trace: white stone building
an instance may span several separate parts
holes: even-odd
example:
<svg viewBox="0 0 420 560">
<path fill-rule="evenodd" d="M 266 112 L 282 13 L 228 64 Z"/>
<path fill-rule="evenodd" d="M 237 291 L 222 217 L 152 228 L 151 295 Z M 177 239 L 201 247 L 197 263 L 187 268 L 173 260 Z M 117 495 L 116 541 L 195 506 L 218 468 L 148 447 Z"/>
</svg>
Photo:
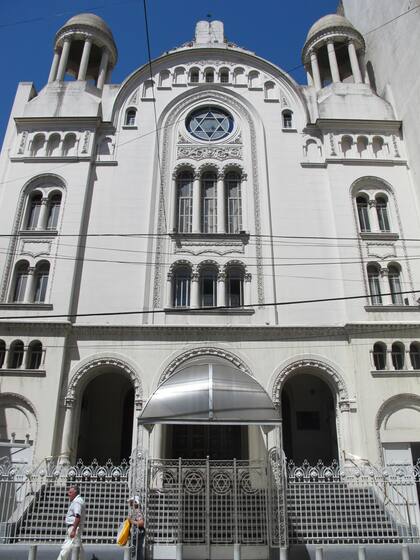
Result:
<svg viewBox="0 0 420 560">
<path fill-rule="evenodd" d="M 391 101 L 373 91 L 365 64 L 365 39 L 343 15 L 326 16 L 311 26 L 301 56 L 308 73 L 308 85 L 299 85 L 277 66 L 226 40 L 222 22 L 198 21 L 194 39 L 133 72 L 122 84 L 111 84 L 111 72 L 118 59 L 111 29 L 96 15 L 82 14 L 71 18 L 57 33 L 49 81 L 39 93 L 29 82 L 19 84 L 1 155 L 1 215 L 0 430 L 2 462 L 38 464 L 49 456 L 64 464 L 128 460 L 133 449 L 147 449 L 149 460 L 262 461 L 282 430 L 285 456 L 295 462 L 352 464 L 413 465 L 420 455 L 420 338 L 418 292 L 420 269 L 417 253 L 420 231 L 418 189 L 414 183 L 402 126 Z M 413 525 L 419 508 L 413 493 L 410 504 Z M 206 550 L 226 542 L 207 536 Z M 189 543 L 191 559 L 201 555 L 185 537 L 182 544 Z M 258 557 L 265 558 L 272 543 L 264 542 Z"/>
</svg>

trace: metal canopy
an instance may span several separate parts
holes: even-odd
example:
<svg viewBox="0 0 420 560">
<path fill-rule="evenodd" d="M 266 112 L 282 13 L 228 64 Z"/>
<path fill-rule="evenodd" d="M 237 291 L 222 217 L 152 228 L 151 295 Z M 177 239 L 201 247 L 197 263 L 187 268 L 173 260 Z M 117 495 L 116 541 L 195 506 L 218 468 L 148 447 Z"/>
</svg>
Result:
<svg viewBox="0 0 420 560">
<path fill-rule="evenodd" d="M 189 423 L 193 424 L 202 423 L 277 425 L 282 421 L 271 399 L 257 381 L 247 374 L 233 367 L 217 363 L 202 363 L 189 366 L 177 372 L 161 384 L 147 402 L 139 419 L 139 423 L 147 425 L 162 424 Z"/>
</svg>

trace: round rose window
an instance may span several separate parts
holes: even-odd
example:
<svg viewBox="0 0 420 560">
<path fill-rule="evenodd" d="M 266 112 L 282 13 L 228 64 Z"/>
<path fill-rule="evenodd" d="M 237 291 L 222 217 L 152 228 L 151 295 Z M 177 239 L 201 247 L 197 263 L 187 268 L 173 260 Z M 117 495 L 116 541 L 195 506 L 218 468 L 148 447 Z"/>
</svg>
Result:
<svg viewBox="0 0 420 560">
<path fill-rule="evenodd" d="M 216 141 L 224 138 L 232 132 L 233 128 L 233 119 L 231 115 L 224 110 L 214 107 L 205 107 L 194 111 L 187 119 L 186 126 L 189 133 L 200 140 L 211 141 Z"/>
</svg>

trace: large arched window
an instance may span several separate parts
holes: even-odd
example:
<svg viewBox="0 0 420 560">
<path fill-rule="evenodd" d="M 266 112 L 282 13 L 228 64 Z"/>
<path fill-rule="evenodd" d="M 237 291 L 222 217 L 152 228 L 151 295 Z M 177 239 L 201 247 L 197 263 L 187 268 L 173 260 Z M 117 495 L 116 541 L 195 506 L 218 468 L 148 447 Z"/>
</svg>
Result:
<svg viewBox="0 0 420 560">
<path fill-rule="evenodd" d="M 60 211 L 61 202 L 62 196 L 60 192 L 53 192 L 48 198 L 47 217 L 46 230 L 57 230 L 58 219 Z"/>
<path fill-rule="evenodd" d="M 11 300 L 16 303 L 21 303 L 25 301 L 27 287 L 29 276 L 29 265 L 27 261 L 21 261 L 16 264 L 14 282 L 12 293 Z"/>
<path fill-rule="evenodd" d="M 21 367 L 23 362 L 24 352 L 24 343 L 20 340 L 14 340 L 10 346 L 8 360 L 8 368 L 12 369 L 16 369 Z"/>
<path fill-rule="evenodd" d="M 390 232 L 390 225 L 388 211 L 388 201 L 385 195 L 378 195 L 376 198 L 376 208 L 379 230 L 382 232 Z"/>
<path fill-rule="evenodd" d="M 373 357 L 374 365 L 376 370 L 386 370 L 387 354 L 387 348 L 385 343 L 381 342 L 376 342 L 373 347 Z"/>
<path fill-rule="evenodd" d="M 30 343 L 28 347 L 27 356 L 27 369 L 39 369 L 42 361 L 42 354 L 43 350 L 41 341 L 35 340 Z"/>
<path fill-rule="evenodd" d="M 400 278 L 400 270 L 397 265 L 388 265 L 388 276 L 389 288 L 391 296 L 392 303 L 398 305 L 402 305 L 403 301 L 401 292 L 402 290 Z"/>
<path fill-rule="evenodd" d="M 244 270 L 239 266 L 232 266 L 227 269 L 226 280 L 226 305 L 229 307 L 240 307 L 244 305 Z"/>
<path fill-rule="evenodd" d="M 178 174 L 176 182 L 177 196 L 177 231 L 180 233 L 190 233 L 192 230 L 193 197 L 193 173 L 190 171 L 184 171 Z"/>
<path fill-rule="evenodd" d="M 191 269 L 186 266 L 180 266 L 175 269 L 173 275 L 173 307 L 190 307 L 190 297 L 191 275 Z"/>
<path fill-rule="evenodd" d="M 412 342 L 410 345 L 410 359 L 411 365 L 413 369 L 420 370 L 420 343 L 418 342 Z"/>
<path fill-rule="evenodd" d="M 371 302 L 372 305 L 381 305 L 382 303 L 381 287 L 380 282 L 380 274 L 379 267 L 374 264 L 370 264 L 367 268 L 368 279 Z"/>
<path fill-rule="evenodd" d="M 34 191 L 31 195 L 28 201 L 28 205 L 27 216 L 25 224 L 25 229 L 30 230 L 36 230 L 39 226 L 39 220 L 41 211 L 42 203 L 42 193 L 38 191 Z"/>
<path fill-rule="evenodd" d="M 361 232 L 370 232 L 371 230 L 369 216 L 369 204 L 368 197 L 364 195 L 359 195 L 356 199 L 357 210 L 359 223 L 359 227 Z"/>
<path fill-rule="evenodd" d="M 209 266 L 201 269 L 200 274 L 201 307 L 213 307 L 217 306 L 217 277 L 218 273 L 217 269 L 213 266 Z"/>
<path fill-rule="evenodd" d="M 43 261 L 38 263 L 35 270 L 35 281 L 33 297 L 33 303 L 44 303 L 45 301 L 49 275 L 50 265 L 47 261 Z"/>
<path fill-rule="evenodd" d="M 404 345 L 400 342 L 393 342 L 391 352 L 392 359 L 392 363 L 395 370 L 400 370 L 404 369 L 405 361 L 405 352 Z"/>
<path fill-rule="evenodd" d="M 201 180 L 202 217 L 201 229 L 203 233 L 213 233 L 217 232 L 217 176 L 215 172 L 210 171 L 203 173 Z"/>
<path fill-rule="evenodd" d="M 227 173 L 225 177 L 225 189 L 227 200 L 227 223 L 228 233 L 239 233 L 242 229 L 242 210 L 241 187 L 241 178 L 239 173 L 235 171 Z"/>
</svg>

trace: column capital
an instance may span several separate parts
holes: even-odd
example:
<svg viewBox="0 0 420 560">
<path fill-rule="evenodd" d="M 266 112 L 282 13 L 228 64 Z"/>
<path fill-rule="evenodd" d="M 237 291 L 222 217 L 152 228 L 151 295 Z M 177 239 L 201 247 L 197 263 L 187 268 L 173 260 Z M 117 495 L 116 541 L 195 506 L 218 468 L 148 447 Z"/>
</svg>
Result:
<svg viewBox="0 0 420 560">
<path fill-rule="evenodd" d="M 74 405 L 75 401 L 75 398 L 72 396 L 66 396 L 64 399 L 64 405 L 65 409 L 72 409 Z"/>
</svg>

